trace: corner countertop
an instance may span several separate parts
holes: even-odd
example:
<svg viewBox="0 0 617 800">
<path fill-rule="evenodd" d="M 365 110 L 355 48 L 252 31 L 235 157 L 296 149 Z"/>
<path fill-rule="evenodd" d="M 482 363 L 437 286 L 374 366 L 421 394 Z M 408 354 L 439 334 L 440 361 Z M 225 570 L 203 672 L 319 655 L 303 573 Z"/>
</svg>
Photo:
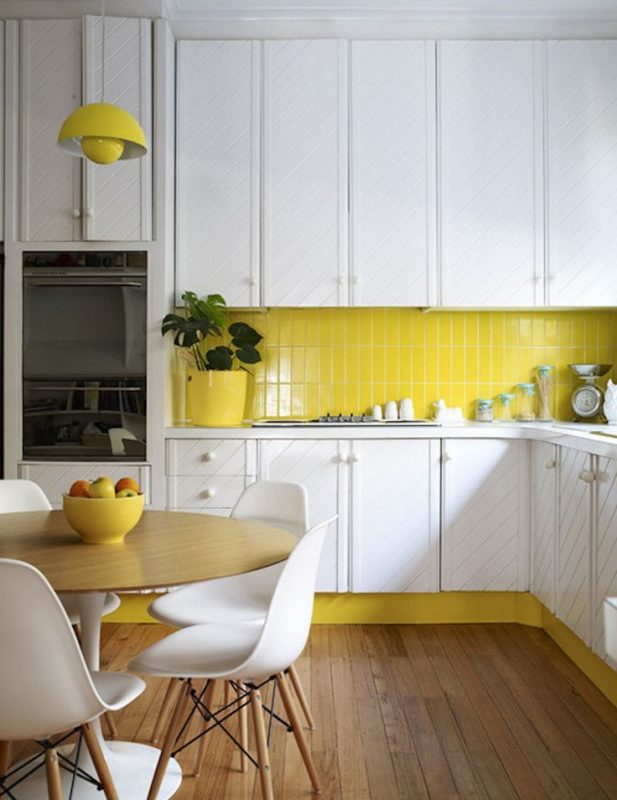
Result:
<svg viewBox="0 0 617 800">
<path fill-rule="evenodd" d="M 535 440 L 573 448 L 601 456 L 617 458 L 617 426 L 569 422 L 501 423 L 497 422 L 489 423 L 466 421 L 432 426 L 376 425 L 312 426 L 287 424 L 283 427 L 251 427 L 250 423 L 232 427 L 204 427 L 187 425 L 165 428 L 166 439 L 275 439 L 336 440 L 347 439 L 453 439 L 498 438 Z"/>
</svg>

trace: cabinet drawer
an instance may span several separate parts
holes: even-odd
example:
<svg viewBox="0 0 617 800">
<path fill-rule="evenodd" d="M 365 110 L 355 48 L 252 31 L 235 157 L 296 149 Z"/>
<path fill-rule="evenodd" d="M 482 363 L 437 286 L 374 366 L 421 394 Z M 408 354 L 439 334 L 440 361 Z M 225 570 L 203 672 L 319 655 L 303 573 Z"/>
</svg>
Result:
<svg viewBox="0 0 617 800">
<path fill-rule="evenodd" d="M 254 475 L 256 471 L 255 442 L 239 440 L 211 440 L 207 439 L 187 440 L 172 440 L 167 441 L 167 474 L 171 476 L 237 475 L 242 476 L 247 474 Z"/>
<path fill-rule="evenodd" d="M 214 476 L 210 477 L 196 476 L 174 476 L 169 479 L 169 500 L 168 504 L 170 508 L 188 510 L 231 509 L 235 504 L 244 490 L 248 481 L 244 477 L 234 476 Z"/>
</svg>

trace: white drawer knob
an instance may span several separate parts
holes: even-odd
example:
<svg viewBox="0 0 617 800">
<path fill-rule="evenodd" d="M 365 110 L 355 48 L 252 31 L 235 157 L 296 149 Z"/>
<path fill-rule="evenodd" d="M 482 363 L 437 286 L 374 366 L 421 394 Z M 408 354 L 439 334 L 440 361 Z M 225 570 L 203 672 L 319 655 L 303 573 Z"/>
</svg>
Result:
<svg viewBox="0 0 617 800">
<path fill-rule="evenodd" d="M 86 211 L 86 217 L 91 218 L 94 216 L 94 213 L 92 208 L 87 208 Z"/>
<path fill-rule="evenodd" d="M 451 456 L 446 452 L 444 452 L 442 458 L 442 462 L 445 463 L 451 460 L 452 460 L 452 456 Z"/>
<path fill-rule="evenodd" d="M 338 277 L 337 280 L 337 285 L 340 286 L 344 286 L 346 281 L 345 282 L 345 278 L 341 277 Z"/>
<path fill-rule="evenodd" d="M 249 285 L 252 287 L 254 287 L 258 285 L 258 282 L 256 278 L 251 277 L 250 279 L 249 277 Z"/>
<path fill-rule="evenodd" d="M 216 458 L 216 453 L 211 451 L 210 452 L 206 452 L 203 457 L 203 461 L 208 462 L 214 461 Z"/>
<path fill-rule="evenodd" d="M 75 208 L 72 210 L 72 214 L 73 218 L 78 219 L 81 217 L 81 210 L 77 208 Z"/>
<path fill-rule="evenodd" d="M 556 462 L 554 459 L 550 459 L 546 461 L 545 461 L 544 465 L 545 469 L 552 469 L 556 467 Z"/>
<path fill-rule="evenodd" d="M 579 474 L 579 479 L 587 483 L 593 483 L 596 477 L 594 472 L 589 470 L 582 470 Z"/>
<path fill-rule="evenodd" d="M 348 463 L 349 459 L 349 456 L 345 454 L 339 454 L 336 460 L 340 463 Z"/>
<path fill-rule="evenodd" d="M 205 499 L 210 499 L 214 497 L 216 493 L 216 489 L 208 488 L 202 492 L 202 497 Z"/>
<path fill-rule="evenodd" d="M 349 457 L 349 461 L 352 463 L 357 463 L 359 460 L 359 456 L 355 453 L 351 453 L 351 454 Z"/>
</svg>

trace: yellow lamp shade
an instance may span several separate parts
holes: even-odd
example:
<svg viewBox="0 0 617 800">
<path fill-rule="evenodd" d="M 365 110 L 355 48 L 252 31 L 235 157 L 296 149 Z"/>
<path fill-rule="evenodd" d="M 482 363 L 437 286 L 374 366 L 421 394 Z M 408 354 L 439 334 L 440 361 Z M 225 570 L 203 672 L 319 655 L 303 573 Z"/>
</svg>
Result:
<svg viewBox="0 0 617 800">
<path fill-rule="evenodd" d="M 148 145 L 144 132 L 137 120 L 127 111 L 115 105 L 107 103 L 92 103 L 80 107 L 70 114 L 63 124 L 58 136 L 58 145 L 73 156 L 83 156 L 97 163 L 108 164 L 120 159 L 122 160 L 144 156 L 147 151 Z"/>
</svg>

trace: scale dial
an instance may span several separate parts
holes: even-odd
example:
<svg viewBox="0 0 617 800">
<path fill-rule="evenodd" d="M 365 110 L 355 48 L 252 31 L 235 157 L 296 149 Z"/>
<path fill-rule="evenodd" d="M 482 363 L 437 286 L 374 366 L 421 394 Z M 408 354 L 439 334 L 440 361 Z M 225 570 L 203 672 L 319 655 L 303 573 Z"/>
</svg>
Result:
<svg viewBox="0 0 617 800">
<path fill-rule="evenodd" d="M 602 406 L 603 395 L 601 390 L 597 387 L 593 385 L 585 385 L 576 389 L 572 396 L 571 402 L 573 410 L 579 417 L 586 418 L 595 416 L 599 413 Z"/>
</svg>

